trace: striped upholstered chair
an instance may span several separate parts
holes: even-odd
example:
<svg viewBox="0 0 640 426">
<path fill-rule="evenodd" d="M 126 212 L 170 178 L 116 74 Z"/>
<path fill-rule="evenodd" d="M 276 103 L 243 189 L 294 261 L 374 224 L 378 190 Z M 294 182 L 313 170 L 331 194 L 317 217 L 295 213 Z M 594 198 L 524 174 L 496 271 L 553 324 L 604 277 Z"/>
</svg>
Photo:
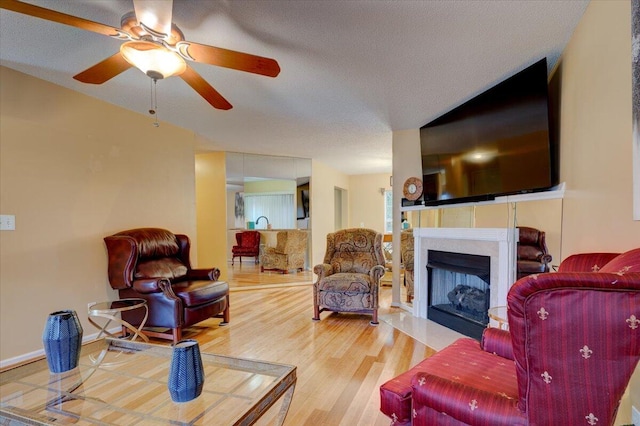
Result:
<svg viewBox="0 0 640 426">
<path fill-rule="evenodd" d="M 571 256 L 563 262 L 558 273 L 547 273 L 528 276 L 516 282 L 507 296 L 509 331 L 492 328 L 486 329 L 481 342 L 466 338 L 461 339 L 397 377 L 381 385 L 381 410 L 392 419 L 393 425 L 584 425 L 613 425 L 621 398 L 640 357 L 640 248 L 616 256 L 608 253 L 584 254 Z"/>
</svg>

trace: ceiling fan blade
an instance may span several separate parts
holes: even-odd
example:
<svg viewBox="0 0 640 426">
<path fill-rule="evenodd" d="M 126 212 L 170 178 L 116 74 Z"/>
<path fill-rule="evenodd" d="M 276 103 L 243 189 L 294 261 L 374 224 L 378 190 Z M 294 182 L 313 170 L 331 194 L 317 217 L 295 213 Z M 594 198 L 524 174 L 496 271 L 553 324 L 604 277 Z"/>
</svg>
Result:
<svg viewBox="0 0 640 426">
<path fill-rule="evenodd" d="M 99 23 L 34 5 L 15 0 L 0 0 L 0 8 L 28 15 L 46 20 L 60 23 L 112 37 L 118 37 L 124 33 L 124 30 Z"/>
<path fill-rule="evenodd" d="M 233 69 L 262 75 L 271 77 L 275 77 L 280 73 L 280 68 L 276 60 L 231 50 L 185 41 L 179 44 L 182 50 L 186 45 L 186 50 L 188 54 L 194 61 Z"/>
<path fill-rule="evenodd" d="M 195 71 L 191 67 L 187 66 L 186 70 L 179 76 L 197 92 L 211 105 L 217 109 L 228 110 L 232 108 L 232 105 L 218 92 Z"/>
<path fill-rule="evenodd" d="M 134 0 L 134 9 L 138 22 L 142 23 L 146 28 L 150 29 L 159 35 L 163 35 L 168 37 L 171 32 L 172 24 L 172 14 L 173 0 Z"/>
<path fill-rule="evenodd" d="M 81 72 L 73 77 L 74 79 L 84 83 L 97 84 L 101 84 L 116 76 L 132 67 L 132 65 L 124 59 L 119 52 L 112 56 Z"/>
</svg>

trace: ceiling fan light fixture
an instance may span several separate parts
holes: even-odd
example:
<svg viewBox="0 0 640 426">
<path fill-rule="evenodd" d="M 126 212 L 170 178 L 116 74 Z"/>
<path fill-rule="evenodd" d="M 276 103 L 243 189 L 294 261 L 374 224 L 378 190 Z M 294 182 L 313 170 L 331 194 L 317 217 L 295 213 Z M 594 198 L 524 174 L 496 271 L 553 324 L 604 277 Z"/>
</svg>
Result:
<svg viewBox="0 0 640 426">
<path fill-rule="evenodd" d="M 160 79 L 182 74 L 186 68 L 186 64 L 183 58 L 161 45 L 147 41 L 129 41 L 121 45 L 120 51 L 125 60 L 153 79 Z"/>
</svg>

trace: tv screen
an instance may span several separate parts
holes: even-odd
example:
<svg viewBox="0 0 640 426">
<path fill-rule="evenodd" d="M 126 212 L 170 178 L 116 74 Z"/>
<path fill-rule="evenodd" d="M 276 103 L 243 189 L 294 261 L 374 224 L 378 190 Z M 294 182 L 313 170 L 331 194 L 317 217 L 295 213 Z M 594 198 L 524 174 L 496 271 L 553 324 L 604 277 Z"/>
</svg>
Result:
<svg viewBox="0 0 640 426">
<path fill-rule="evenodd" d="M 423 175 L 423 201 L 425 205 L 435 205 L 486 200 L 490 200 L 500 195 L 533 192 L 548 189 L 556 184 L 554 149 L 550 141 L 547 86 L 547 59 L 543 59 L 422 127 L 420 133 Z"/>
</svg>

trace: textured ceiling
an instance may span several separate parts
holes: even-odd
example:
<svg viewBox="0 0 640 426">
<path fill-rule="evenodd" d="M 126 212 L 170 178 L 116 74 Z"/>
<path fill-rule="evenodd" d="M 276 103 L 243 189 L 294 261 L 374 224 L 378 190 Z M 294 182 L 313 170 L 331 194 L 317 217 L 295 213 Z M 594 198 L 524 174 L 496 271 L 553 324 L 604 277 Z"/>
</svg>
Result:
<svg viewBox="0 0 640 426">
<path fill-rule="evenodd" d="M 234 106 L 230 111 L 214 110 L 178 77 L 157 82 L 159 119 L 192 130 L 197 134 L 201 149 L 313 158 L 348 174 L 391 172 L 391 131 L 417 128 L 505 78 L 546 56 L 551 71 L 589 2 L 584 0 L 424 1 L 369 0 L 365 1 L 221 0 L 174 0 L 173 22 L 181 28 L 187 40 L 277 59 L 282 71 L 275 79 L 198 63 L 190 64 Z M 73 81 L 72 76 L 118 51 L 121 42 L 93 33 L 4 10 L 0 12 L 0 64 L 145 115 L 150 107 L 150 79 L 134 68 L 97 87 Z M 35 4 L 119 28 L 121 15 L 134 9 L 131 0 L 28 0 Z"/>
</svg>

